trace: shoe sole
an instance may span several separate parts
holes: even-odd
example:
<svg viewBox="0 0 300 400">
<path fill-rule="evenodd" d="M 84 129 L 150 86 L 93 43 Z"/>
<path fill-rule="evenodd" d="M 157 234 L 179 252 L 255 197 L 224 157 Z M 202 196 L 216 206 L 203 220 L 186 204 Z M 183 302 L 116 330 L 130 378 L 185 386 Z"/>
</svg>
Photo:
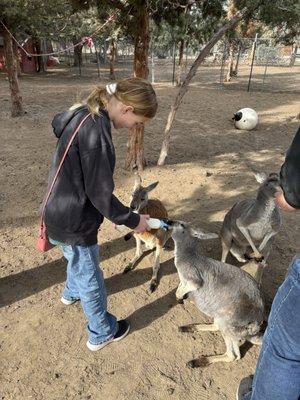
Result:
<svg viewBox="0 0 300 400">
<path fill-rule="evenodd" d="M 253 380 L 253 376 L 249 376 L 244 378 L 240 381 L 239 387 L 238 385 L 236 396 L 236 400 L 242 400 L 244 396 L 245 395 L 251 391 L 252 387 Z"/>
<path fill-rule="evenodd" d="M 113 342 L 113 339 L 109 340 L 108 341 L 98 345 L 91 344 L 88 340 L 86 344 L 86 345 L 90 351 L 96 351 L 100 350 L 109 344 Z"/>
<path fill-rule="evenodd" d="M 71 300 L 73 301 L 69 300 L 65 299 L 66 298 L 61 297 L 61 299 L 60 299 L 63 304 L 68 306 L 73 304 L 79 300 Z"/>
</svg>

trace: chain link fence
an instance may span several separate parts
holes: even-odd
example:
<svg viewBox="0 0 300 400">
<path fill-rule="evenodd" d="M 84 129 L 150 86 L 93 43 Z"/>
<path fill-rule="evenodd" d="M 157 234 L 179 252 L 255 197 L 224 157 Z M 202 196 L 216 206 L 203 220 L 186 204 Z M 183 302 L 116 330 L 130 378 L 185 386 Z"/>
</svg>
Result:
<svg viewBox="0 0 300 400">
<path fill-rule="evenodd" d="M 223 89 L 227 89 L 261 91 L 273 91 L 277 92 L 286 91 L 299 91 L 300 87 L 300 50 L 295 46 L 274 45 L 270 39 L 260 38 L 253 39 L 245 38 L 231 44 L 226 41 L 220 41 L 198 69 L 196 75 L 192 80 L 192 84 L 204 87 L 219 87 Z M 182 61 L 181 74 L 180 71 L 178 51 L 171 49 L 163 56 L 155 57 L 155 49 L 154 49 L 151 62 L 151 67 L 155 70 L 152 73 L 152 81 L 163 82 L 168 81 L 175 85 L 180 73 L 181 77 L 181 81 L 189 70 L 198 54 L 186 48 Z"/>
<path fill-rule="evenodd" d="M 225 40 L 219 42 L 200 66 L 195 76 L 192 80 L 191 85 L 202 87 L 217 88 L 224 90 L 237 90 L 283 92 L 298 92 L 300 87 L 300 49 L 296 46 L 275 45 L 269 38 L 257 38 L 253 39 L 243 38 L 231 44 Z M 82 76 L 107 80 L 120 78 L 132 75 L 133 65 L 134 49 L 132 45 L 124 40 L 118 40 L 114 49 L 115 53 L 112 58 L 109 40 L 95 41 L 92 47 L 83 46 L 80 59 L 70 49 L 64 53 L 58 53 L 53 63 L 49 68 L 68 72 L 75 76 Z M 188 47 L 179 56 L 179 44 L 174 44 L 162 52 L 161 46 L 151 43 L 148 62 L 149 72 L 149 80 L 154 83 L 160 83 L 172 85 L 176 85 L 183 80 L 201 49 L 196 51 Z M 54 52 L 68 48 L 72 43 L 53 42 L 52 47 Z"/>
</svg>

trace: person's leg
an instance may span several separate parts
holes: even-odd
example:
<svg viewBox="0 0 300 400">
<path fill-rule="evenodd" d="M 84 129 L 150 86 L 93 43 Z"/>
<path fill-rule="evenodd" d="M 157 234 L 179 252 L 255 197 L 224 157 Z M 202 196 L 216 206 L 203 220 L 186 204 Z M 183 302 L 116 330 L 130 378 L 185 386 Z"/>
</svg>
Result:
<svg viewBox="0 0 300 400">
<path fill-rule="evenodd" d="M 264 336 L 263 343 L 258 362 L 253 382 L 251 396 L 245 393 L 243 400 L 299 400 L 300 396 L 300 292 L 300 258 L 295 258 L 291 264 L 289 274 L 278 290 L 273 302 L 266 332 Z"/>
<path fill-rule="evenodd" d="M 117 320 L 114 316 L 107 312 L 107 299 L 105 286 L 102 271 L 99 266 L 99 247 L 97 244 L 92 246 L 68 246 L 70 252 L 70 247 L 74 255 L 70 259 L 73 263 L 69 266 L 72 271 L 72 278 L 77 287 L 81 304 L 88 321 L 87 327 L 89 334 L 89 344 L 96 345 L 113 339 L 117 331 L 118 327 Z"/>
<path fill-rule="evenodd" d="M 67 267 L 67 278 L 65 284 L 64 291 L 63 289 L 62 299 L 64 299 L 68 302 L 70 302 L 78 300 L 80 296 L 73 271 L 73 267 L 74 259 L 75 255 L 73 251 L 72 246 L 66 245 L 61 245 L 62 250 L 65 258 L 66 258 L 68 262 Z"/>
</svg>

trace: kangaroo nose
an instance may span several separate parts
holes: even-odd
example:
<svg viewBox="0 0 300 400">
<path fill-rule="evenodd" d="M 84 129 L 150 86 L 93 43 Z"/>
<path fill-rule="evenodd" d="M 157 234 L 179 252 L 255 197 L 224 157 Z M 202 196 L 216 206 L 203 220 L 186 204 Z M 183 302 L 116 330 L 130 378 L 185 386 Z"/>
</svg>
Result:
<svg viewBox="0 0 300 400">
<path fill-rule="evenodd" d="M 169 227 L 170 227 L 174 225 L 174 221 L 167 219 L 162 219 L 165 224 Z"/>
</svg>

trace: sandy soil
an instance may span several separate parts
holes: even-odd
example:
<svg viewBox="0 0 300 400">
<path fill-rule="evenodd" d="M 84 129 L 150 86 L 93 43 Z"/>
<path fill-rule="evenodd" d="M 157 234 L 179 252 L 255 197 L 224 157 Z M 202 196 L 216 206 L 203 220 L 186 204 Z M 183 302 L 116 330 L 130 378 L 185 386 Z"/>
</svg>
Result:
<svg viewBox="0 0 300 400">
<path fill-rule="evenodd" d="M 201 369 L 191 370 L 186 367 L 186 362 L 201 355 L 217 354 L 224 351 L 225 345 L 219 333 L 185 334 L 178 332 L 179 325 L 195 322 L 208 322 L 208 318 L 202 314 L 190 302 L 177 306 L 174 293 L 179 281 L 173 262 L 173 251 L 165 251 L 162 257 L 159 288 L 151 295 L 148 290 L 153 255 L 147 255 L 133 272 L 124 276 L 121 272 L 134 253 L 134 241 L 124 242 L 121 234 L 112 228 L 112 224 L 106 221 L 99 235 L 102 263 L 108 292 L 109 310 L 121 318 L 126 316 L 132 324 L 131 334 L 123 341 L 115 343 L 96 353 L 89 352 L 86 347 L 85 319 L 79 303 L 68 308 L 59 301 L 65 277 L 65 263 L 58 248 L 44 255 L 35 250 L 38 221 L 38 209 L 45 190 L 46 178 L 55 143 L 50 124 L 53 115 L 69 106 L 79 97 L 85 95 L 96 81 L 93 77 L 79 78 L 57 71 L 43 77 L 29 76 L 21 78 L 21 87 L 27 114 L 21 118 L 11 119 L 8 83 L 2 74 L 0 78 L 1 119 L 0 178 L 0 284 L 1 288 L 0 331 L 0 399 L 11 400 L 117 399 L 148 400 L 169 399 L 209 400 L 234 399 L 237 384 L 242 377 L 253 372 L 259 352 L 258 346 L 242 346 L 242 360 L 229 364 L 216 364 Z M 163 136 L 163 131 L 169 109 L 176 90 L 165 83 L 156 86 L 160 105 L 158 115 L 147 127 L 145 145 L 149 167 L 141 174 L 146 184 L 159 179 L 159 184 L 153 195 L 164 201 L 171 216 L 186 220 L 211 231 L 218 232 L 225 213 L 237 200 L 255 195 L 257 187 L 252 170 L 269 172 L 278 170 L 299 123 L 292 118 L 300 111 L 296 93 L 275 93 L 226 90 L 206 86 L 203 80 L 203 87 L 193 86 L 185 97 L 172 132 L 171 150 L 165 167 L 158 168 L 156 164 Z M 276 238 L 270 260 L 270 265 L 263 278 L 262 289 L 270 304 L 276 290 L 284 278 L 289 263 L 299 246 L 300 232 L 299 215 L 285 215 L 282 229 Z M 114 131 L 114 138 L 118 162 L 115 173 L 116 193 L 127 204 L 133 181 L 132 173 L 123 170 L 126 147 L 127 131 Z M 260 117 L 260 124 L 254 132 L 243 132 L 235 129 L 230 120 L 234 111 L 246 106 L 256 108 Z M 201 243 L 204 253 L 219 260 L 221 251 L 218 239 Z"/>
</svg>

